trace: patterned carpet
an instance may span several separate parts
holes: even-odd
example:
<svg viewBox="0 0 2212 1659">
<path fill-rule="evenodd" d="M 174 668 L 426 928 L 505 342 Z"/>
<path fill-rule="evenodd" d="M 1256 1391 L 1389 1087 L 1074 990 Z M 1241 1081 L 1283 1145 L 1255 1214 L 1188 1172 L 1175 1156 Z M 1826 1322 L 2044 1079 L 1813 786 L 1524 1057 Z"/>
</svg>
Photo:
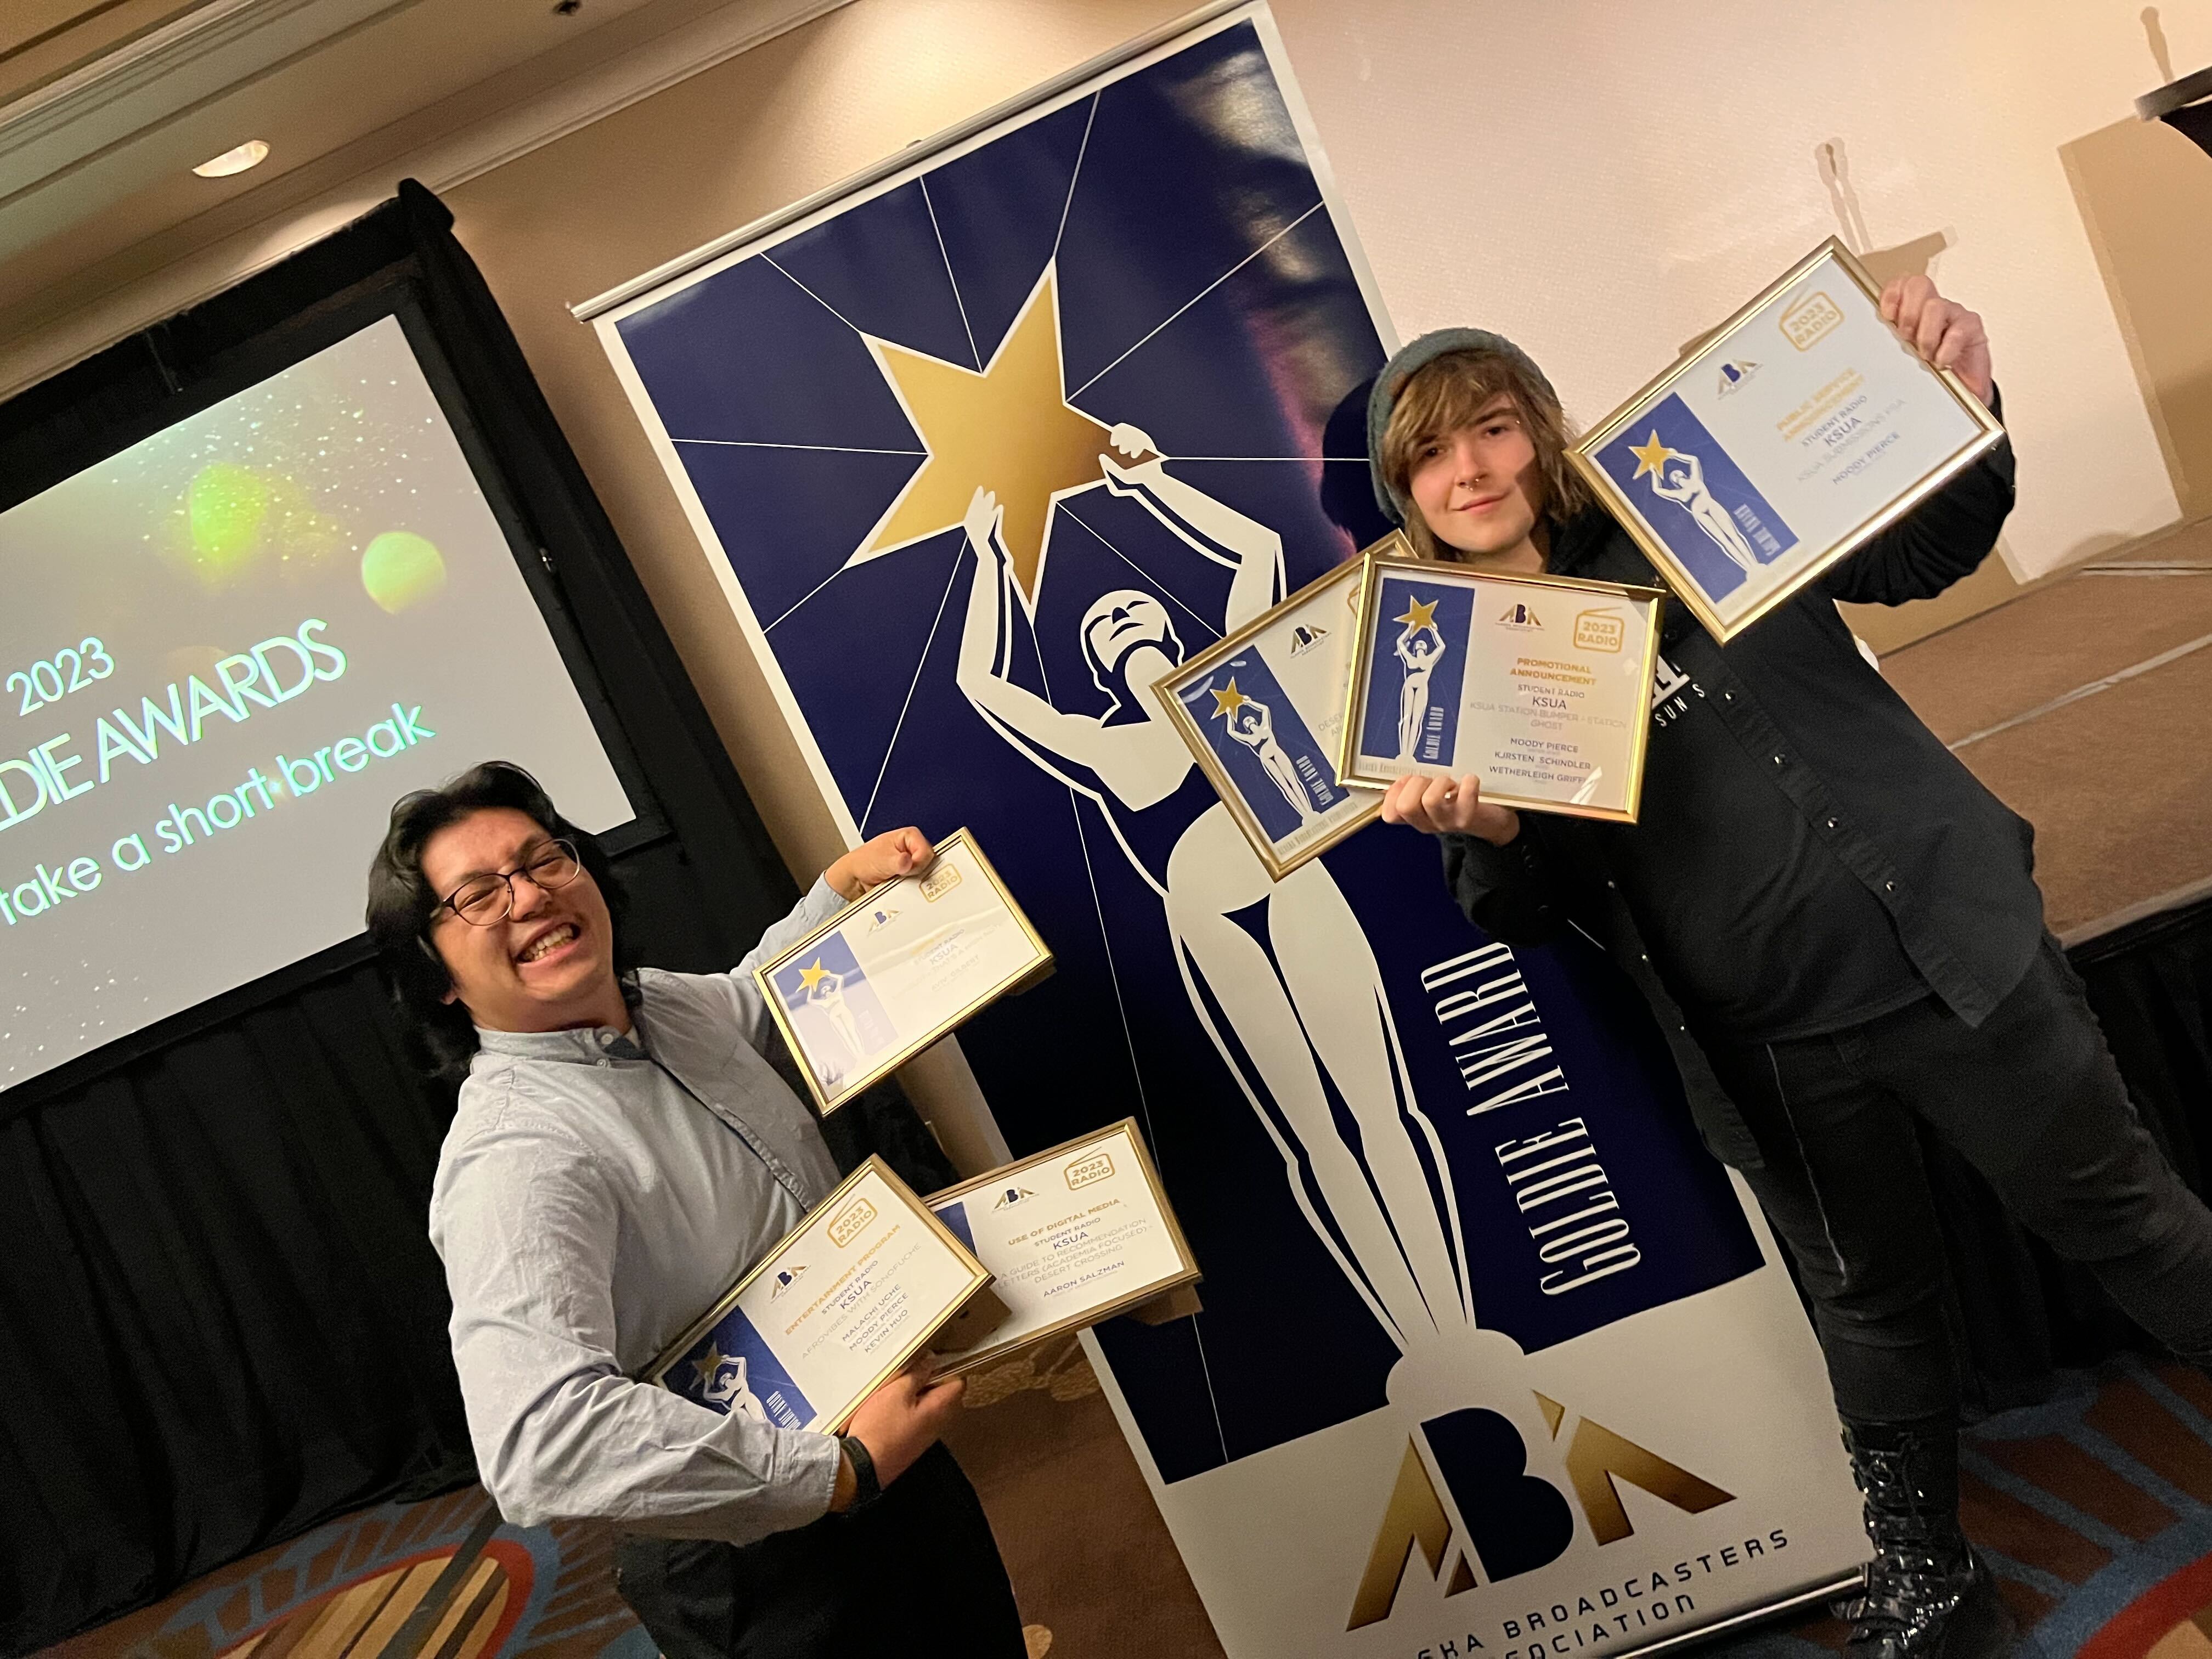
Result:
<svg viewBox="0 0 2212 1659">
<path fill-rule="evenodd" d="M 2212 1659 L 2212 1382 L 2182 1369 L 2123 1358 L 2045 1404 L 1992 1417 L 1970 1432 L 1962 1459 L 1962 1514 L 1968 1534 L 1988 1559 L 2024 1636 L 2016 1651 L 2024 1659 Z M 1709 1651 L 1734 1659 L 1810 1659 L 1841 1649 L 1846 1627 L 1824 1619 L 1717 1645 Z"/>
<path fill-rule="evenodd" d="M 388 1504 L 346 1517 L 212 1576 L 160 1604 L 49 1650 L 62 1659 L 653 1659 L 653 1646 L 613 1594 L 608 1535 L 587 1526 L 520 1529 L 498 1523 L 483 1492 L 474 1488 L 412 1505 Z M 1988 1555 L 2023 1632 L 2021 1659 L 2212 1659 L 2212 1384 L 2190 1372 L 2122 1359 L 2045 1405 L 1993 1418 L 1972 1431 L 1966 1452 L 1964 1508 L 1968 1531 Z M 1219 1653 L 1082 1358 L 1072 1343 L 979 1376 L 955 1444 L 990 1508 L 1027 1618 L 1031 1654 L 1092 1659 L 1139 1651 L 1164 1659 Z M 1735 1659 L 1817 1659 L 1842 1647 L 1844 1626 L 1823 1619 L 1747 1634 L 1705 1650 Z M 1072 1489 L 1115 1522 L 1076 1534 L 1048 1523 Z"/>
</svg>

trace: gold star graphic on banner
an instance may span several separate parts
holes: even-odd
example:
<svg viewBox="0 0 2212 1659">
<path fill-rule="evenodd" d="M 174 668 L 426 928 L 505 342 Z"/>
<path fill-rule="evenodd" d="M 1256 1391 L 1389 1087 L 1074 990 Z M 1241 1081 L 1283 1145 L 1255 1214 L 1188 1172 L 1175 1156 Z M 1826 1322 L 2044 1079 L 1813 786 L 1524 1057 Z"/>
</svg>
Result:
<svg viewBox="0 0 2212 1659">
<path fill-rule="evenodd" d="M 719 1371 L 729 1358 L 720 1352 L 718 1344 L 712 1344 L 703 1359 L 693 1363 L 702 1387 L 712 1389 Z"/>
<path fill-rule="evenodd" d="M 828 972 L 818 957 L 812 964 L 802 969 L 799 976 L 801 989 L 811 994 L 821 981 L 830 976 Z"/>
<path fill-rule="evenodd" d="M 1104 426 L 1068 406 L 1064 398 L 1054 281 L 1049 267 L 981 373 L 884 341 L 869 342 L 896 390 L 929 455 L 889 516 L 854 562 L 866 561 L 896 546 L 959 526 L 978 487 L 994 492 L 1004 510 L 1000 536 L 1024 595 L 1032 599 L 1054 494 L 1099 479 Z"/>
<path fill-rule="evenodd" d="M 1433 627 L 1433 613 L 1439 601 L 1419 603 L 1409 600 L 1408 608 L 1406 613 L 1393 619 L 1397 622 L 1408 624 L 1414 629 Z"/>
<path fill-rule="evenodd" d="M 1665 464 L 1676 453 L 1661 441 L 1655 429 L 1651 431 L 1645 445 L 1641 447 L 1631 446 L 1629 453 L 1637 457 L 1638 464 L 1632 477 L 1632 482 L 1650 473 L 1660 474 Z"/>
<path fill-rule="evenodd" d="M 1215 717 L 1231 717 L 1240 708 L 1249 701 L 1238 689 L 1233 678 L 1228 682 L 1226 690 L 1209 689 L 1216 702 Z"/>
</svg>

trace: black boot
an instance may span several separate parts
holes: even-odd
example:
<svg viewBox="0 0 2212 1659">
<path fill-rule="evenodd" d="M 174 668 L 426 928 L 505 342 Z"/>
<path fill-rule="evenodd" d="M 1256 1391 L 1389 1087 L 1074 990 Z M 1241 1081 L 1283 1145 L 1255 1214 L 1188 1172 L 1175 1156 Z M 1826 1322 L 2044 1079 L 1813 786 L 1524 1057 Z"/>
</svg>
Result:
<svg viewBox="0 0 2212 1659">
<path fill-rule="evenodd" d="M 1975 1557 L 1957 1523 L 1958 1462 L 1955 1421 L 1947 1417 L 1906 1424 L 1847 1425 L 1844 1438 L 1864 1502 L 1865 1525 L 1875 1548 L 1863 1593 L 1849 1607 L 1856 1625 L 1844 1652 L 1856 1659 L 1979 1659 L 2011 1651 L 2014 1627 L 1986 1568 Z"/>
</svg>

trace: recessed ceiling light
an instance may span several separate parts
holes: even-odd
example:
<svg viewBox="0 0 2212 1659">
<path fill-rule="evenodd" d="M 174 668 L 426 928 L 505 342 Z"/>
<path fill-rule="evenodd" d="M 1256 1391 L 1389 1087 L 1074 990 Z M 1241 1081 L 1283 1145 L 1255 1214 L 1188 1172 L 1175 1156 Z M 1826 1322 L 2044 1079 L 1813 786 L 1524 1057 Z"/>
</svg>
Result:
<svg viewBox="0 0 2212 1659">
<path fill-rule="evenodd" d="M 230 176 L 247 171 L 263 161 L 270 154 L 270 145 L 264 141 L 254 138 L 191 168 L 192 173 L 204 178 L 219 178 Z"/>
</svg>

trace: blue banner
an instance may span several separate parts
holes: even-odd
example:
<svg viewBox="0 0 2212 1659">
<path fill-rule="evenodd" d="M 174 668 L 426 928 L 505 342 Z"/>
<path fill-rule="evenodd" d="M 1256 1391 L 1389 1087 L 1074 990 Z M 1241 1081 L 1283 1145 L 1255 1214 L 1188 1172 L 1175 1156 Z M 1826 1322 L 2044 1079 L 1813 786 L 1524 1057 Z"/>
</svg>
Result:
<svg viewBox="0 0 2212 1659">
<path fill-rule="evenodd" d="M 1626 982 L 1581 939 L 1515 951 L 1470 928 L 1442 884 L 1435 843 L 1405 829 L 1374 828 L 1273 883 L 1149 693 L 1153 680 L 1379 536 L 1357 434 L 1367 385 L 1386 356 L 1368 300 L 1252 23 L 1241 21 L 849 198 L 632 305 L 610 325 L 740 592 L 767 670 L 789 695 L 825 792 L 853 834 L 969 825 L 1058 957 L 1056 976 L 965 1027 L 961 1044 L 1018 1156 L 1137 1115 L 1206 1277 L 1201 1316 L 1154 1328 L 1112 1321 L 1097 1335 L 1162 1478 L 1172 1483 L 1376 1410 L 1401 1362 L 1449 1379 L 1463 1337 L 1480 1329 L 1538 1351 L 1751 1273 L 1761 1257 L 1723 1171 L 1698 1146 L 1663 1045 Z M 1238 692 L 1268 702 L 1284 750 L 1310 745 L 1255 673 L 1237 668 Z M 1432 666 L 1431 705 L 1455 708 L 1461 649 Z M 1255 807 L 1289 799 L 1232 744 Z"/>
</svg>

